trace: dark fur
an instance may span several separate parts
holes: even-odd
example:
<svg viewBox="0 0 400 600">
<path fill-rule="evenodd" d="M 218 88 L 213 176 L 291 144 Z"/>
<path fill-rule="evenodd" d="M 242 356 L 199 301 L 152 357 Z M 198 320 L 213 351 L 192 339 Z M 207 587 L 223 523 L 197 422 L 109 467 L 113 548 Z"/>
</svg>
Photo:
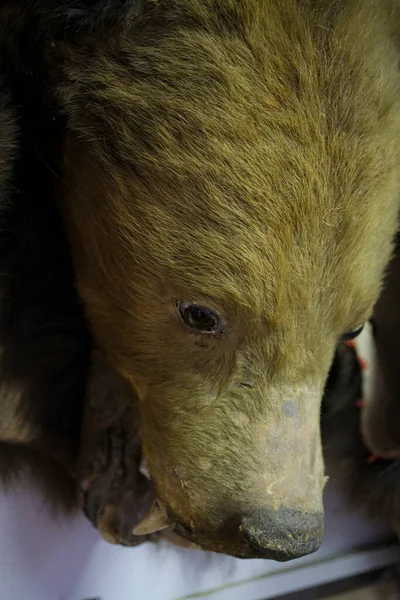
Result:
<svg viewBox="0 0 400 600">
<path fill-rule="evenodd" d="M 40 47 L 28 45 L 36 35 L 25 36 L 31 16 L 28 10 L 21 20 L 5 21 L 7 7 L 4 3 L 1 12 L 2 43 L 0 47 L 2 70 L 15 115 L 13 127 L 18 126 L 18 144 L 6 167 L 12 172 L 9 193 L 2 198 L 0 219 L 2 224 L 0 238 L 0 340 L 2 351 L 0 370 L 2 385 L 0 393 L 9 386 L 21 390 L 22 399 L 16 407 L 4 402 L 0 409 L 0 417 L 10 419 L 10 413 L 34 432 L 33 439 L 0 442 L 0 472 L 5 480 L 28 467 L 54 499 L 70 505 L 76 501 L 74 484 L 71 477 L 79 446 L 82 406 L 90 346 L 89 336 L 73 284 L 73 275 L 67 242 L 62 223 L 54 198 L 58 177 L 59 140 L 63 122 L 54 119 L 43 98 Z M 26 3 L 19 2 L 10 9 L 10 16 L 19 11 L 22 16 Z M 14 57 L 7 42 L 12 37 L 11 32 L 18 38 Z M 2 125 L 2 145 L 4 138 L 4 129 Z M 6 29 L 11 36 L 3 35 Z"/>
<path fill-rule="evenodd" d="M 133 129 L 119 139 L 114 130 L 115 122 L 123 124 L 113 92 L 123 93 L 130 60 L 136 60 L 124 48 L 107 44 L 106 63 L 100 49 L 97 53 L 98 69 L 94 74 L 87 71 L 83 78 L 79 70 L 80 60 L 90 60 L 92 37 L 96 32 L 96 43 L 106 29 L 109 43 L 111 38 L 109 29 L 136 15 L 136 4 L 132 2 L 108 1 L 63 3 L 52 0 L 17 1 L 9 0 L 0 7 L 0 58 L 5 84 L 9 89 L 20 133 L 18 157 L 12 166 L 14 187 L 3 209 L 3 232 L 0 238 L 1 290 L 4 296 L 1 307 L 0 340 L 4 348 L 1 365 L 3 383 L 23 388 L 23 400 L 14 414 L 28 426 L 28 441 L 2 443 L 0 454 L 2 470 L 5 479 L 28 464 L 51 492 L 69 504 L 75 502 L 74 470 L 80 442 L 80 429 L 90 346 L 90 339 L 74 287 L 68 246 L 60 216 L 54 199 L 57 194 L 59 162 L 65 123 L 56 105 L 60 96 L 76 136 L 92 141 L 100 126 L 107 137 L 95 150 L 107 165 L 112 143 L 119 147 L 121 164 L 131 150 Z M 365 480 L 364 470 L 376 475 L 375 480 L 381 482 L 382 465 L 365 465 L 367 454 L 359 442 L 355 418 L 357 414 L 351 399 L 341 395 L 337 401 L 333 392 L 327 407 L 335 407 L 329 418 L 324 417 L 327 437 L 342 423 L 346 444 L 337 450 L 344 453 L 350 467 L 360 464 L 360 487 Z M 181 24 L 201 30 L 207 23 L 214 36 L 221 26 L 228 41 L 231 37 L 229 4 L 223 15 L 215 19 L 211 11 L 202 25 L 200 3 L 192 15 L 180 14 Z M 57 58 L 51 50 L 54 42 L 60 52 L 71 56 L 70 71 L 59 87 L 62 93 L 52 95 L 53 84 L 59 75 Z M 114 82 L 102 97 L 95 94 L 101 88 L 104 63 L 108 65 Z M 338 376 L 342 348 L 337 356 L 327 388 L 333 390 Z M 175 430 L 170 437 L 181 443 L 178 455 L 196 455 L 196 451 L 181 442 Z M 348 233 L 348 240 L 356 240 L 352 252 L 349 262 L 358 257 L 363 246 L 356 236 Z M 339 331 L 347 322 L 345 313 L 330 333 L 332 347 Z M 377 275 L 364 303 L 369 306 L 379 287 Z M 147 114 L 143 111 L 143 137 L 135 136 L 146 147 Z M 109 327 L 119 350 L 120 342 L 118 328 Z M 173 6 L 160 19 L 170 23 L 174 15 Z M 213 416 L 209 430 L 221 431 L 220 423 Z M 121 39 L 126 43 L 135 29 L 127 27 Z M 154 436 L 154 454 L 161 454 L 158 437 Z M 358 128 L 357 118 L 349 123 L 346 109 L 346 126 Z M 168 152 L 160 153 L 160 169 L 164 158 L 168 167 Z M 246 446 L 239 457 L 241 467 L 245 465 Z M 228 465 L 237 478 L 237 464 L 233 461 Z M 365 95 L 357 90 L 354 107 Z M 243 426 L 231 422 L 233 434 Z M 354 385 L 352 370 L 344 376 Z M 184 393 L 183 414 L 187 412 L 187 398 Z M 150 89 L 147 100 L 154 97 L 155 87 Z M 93 101 L 91 110 L 87 110 L 88 98 Z M 84 95 L 88 85 L 93 97 Z M 346 285 L 343 304 L 349 295 Z M 141 64 L 132 63 L 139 73 Z M 127 271 L 121 261 L 125 281 Z M 293 331 L 296 342 L 302 338 Z M 160 106 L 160 121 L 165 117 Z M 144 24 L 147 16 L 144 10 L 142 17 Z M 5 413 L 14 407 L 4 406 Z M 336 440 L 329 446 L 334 451 Z M 158 143 L 156 135 L 150 142 Z M 145 72 L 151 82 L 151 72 Z M 143 4 L 137 1 L 138 11 Z M 261 177 L 260 190 L 265 182 Z M 194 85 L 192 95 L 198 90 Z"/>
</svg>

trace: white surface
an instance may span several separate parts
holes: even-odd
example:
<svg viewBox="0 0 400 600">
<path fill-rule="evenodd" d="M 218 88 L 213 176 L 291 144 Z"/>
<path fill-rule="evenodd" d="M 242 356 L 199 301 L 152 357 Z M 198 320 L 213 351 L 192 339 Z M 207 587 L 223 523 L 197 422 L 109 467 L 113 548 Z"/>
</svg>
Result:
<svg viewBox="0 0 400 600">
<path fill-rule="evenodd" d="M 399 563 L 400 555 L 400 547 L 396 545 L 370 550 L 361 551 L 336 557 L 329 560 L 324 560 L 294 567 L 293 571 L 286 570 L 261 577 L 232 586 L 227 586 L 223 589 L 214 591 L 212 594 L 196 595 L 196 600 L 249 600 L 267 600 L 273 596 L 301 591 L 308 588 L 312 585 L 316 586 L 339 580 L 382 567 L 388 567 Z"/>
<path fill-rule="evenodd" d="M 8 495 L 0 495 L 0 600 L 81 600 L 98 597 L 104 600 L 176 600 L 184 598 L 208 598 L 212 600 L 259 600 L 361 572 L 400 561 L 399 547 L 379 547 L 392 536 L 357 515 L 351 515 L 329 483 L 325 497 L 326 519 L 326 535 L 321 549 L 313 555 L 287 563 L 257 560 L 240 560 L 213 554 L 186 550 L 166 544 L 148 544 L 132 549 L 111 546 L 104 542 L 83 516 L 68 520 L 51 518 L 41 498 L 28 488 L 21 488 Z M 361 340 L 362 356 L 368 356 L 368 330 Z M 361 551 L 370 544 L 379 546 L 376 550 Z"/>
<path fill-rule="evenodd" d="M 167 544 L 149 544 L 131 549 L 116 547 L 106 544 L 82 516 L 72 520 L 52 519 L 40 498 L 31 491 L 22 488 L 10 495 L 0 496 L 0 600 L 81 600 L 98 596 L 105 600 L 174 600 L 200 593 L 202 598 L 205 592 L 270 574 L 275 576 L 256 582 L 248 582 L 243 586 L 225 593 L 219 592 L 208 596 L 213 600 L 254 600 L 304 586 L 305 573 L 309 579 L 309 585 L 318 579 L 321 568 L 325 569 L 327 580 L 329 567 L 316 566 L 315 573 L 301 570 L 296 575 L 296 567 L 343 555 L 350 550 L 373 542 L 382 543 L 389 534 L 374 527 L 356 515 L 349 515 L 337 496 L 331 490 L 326 499 L 327 519 L 325 542 L 318 553 L 286 564 L 257 560 L 246 561 L 195 551 L 183 550 Z M 367 558 L 364 567 L 357 562 L 356 571 L 372 568 Z M 284 579 L 275 575 L 284 570 L 290 571 Z M 388 564 L 394 560 L 392 554 L 387 556 Z M 341 568 L 345 569 L 350 563 L 345 561 Z"/>
</svg>

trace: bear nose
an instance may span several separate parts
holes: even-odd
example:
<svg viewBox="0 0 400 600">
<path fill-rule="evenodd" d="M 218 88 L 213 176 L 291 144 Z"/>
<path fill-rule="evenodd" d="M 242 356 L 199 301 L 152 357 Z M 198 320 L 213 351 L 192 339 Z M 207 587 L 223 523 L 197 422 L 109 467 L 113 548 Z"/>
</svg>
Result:
<svg viewBox="0 0 400 600">
<path fill-rule="evenodd" d="M 294 559 L 312 553 L 318 549 L 322 541 L 324 525 L 323 512 L 305 512 L 283 508 L 277 511 L 273 511 L 265 509 L 260 509 L 244 517 L 240 528 L 243 536 L 253 549 L 266 558 L 282 562 Z"/>
</svg>

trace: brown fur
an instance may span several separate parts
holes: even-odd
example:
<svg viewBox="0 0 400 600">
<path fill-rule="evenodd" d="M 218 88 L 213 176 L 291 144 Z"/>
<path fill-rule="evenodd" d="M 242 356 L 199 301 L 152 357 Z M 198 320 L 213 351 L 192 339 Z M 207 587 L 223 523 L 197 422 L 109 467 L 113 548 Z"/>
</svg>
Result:
<svg viewBox="0 0 400 600">
<path fill-rule="evenodd" d="M 3 2 L 0 8 L 0 74 L 2 82 L 0 97 L 0 379 L 0 476 L 5 485 L 11 484 L 17 475 L 30 473 L 42 487 L 54 506 L 77 506 L 77 493 L 73 473 L 79 449 L 82 406 L 89 360 L 89 337 L 73 283 L 73 273 L 66 236 L 55 200 L 55 189 L 59 181 L 58 172 L 60 120 L 49 114 L 48 103 L 43 96 L 41 51 L 32 14 L 34 3 L 14 2 Z M 8 45 L 8 30 L 17 33 L 12 44 Z M 28 57 L 24 56 L 25 41 L 29 47 Z M 30 21 L 30 27 L 22 28 L 26 20 Z"/>
<path fill-rule="evenodd" d="M 65 208 L 80 289 L 94 335 L 115 366 L 137 386 L 141 402 L 143 447 L 159 496 L 192 538 L 212 548 L 240 554 L 240 544 L 220 541 L 230 515 L 246 513 L 256 507 L 300 507 L 305 511 L 320 511 L 322 468 L 319 452 L 318 412 L 322 390 L 338 337 L 369 318 L 391 250 L 399 206 L 399 87 L 396 3 L 366 2 L 248 2 L 148 2 L 141 17 L 125 19 L 104 33 L 101 45 L 93 37 L 80 47 L 63 46 L 65 79 L 58 93 L 71 130 L 67 144 Z M 176 300 L 192 300 L 217 308 L 228 323 L 224 339 L 198 339 L 181 328 L 173 307 Z M 295 403 L 294 418 L 284 415 L 287 401 Z"/>
<path fill-rule="evenodd" d="M 139 433 L 139 418 L 136 399 L 128 382 L 110 367 L 109 363 L 100 351 L 94 351 L 85 401 L 84 432 L 81 456 L 78 467 L 78 480 L 83 493 L 85 513 L 108 541 L 125 545 L 136 545 L 146 540 L 150 536 L 133 536 L 132 528 L 147 512 L 154 500 L 154 491 L 150 481 L 140 472 L 141 452 L 141 443 Z"/>
<path fill-rule="evenodd" d="M 104 19 L 76 34 L 59 30 L 50 44 L 43 43 L 45 65 L 52 64 L 57 106 L 68 124 L 59 198 L 75 259 L 77 284 L 95 340 L 115 368 L 131 382 L 139 398 L 143 449 L 158 496 L 180 533 L 208 548 L 242 556 L 294 556 L 316 548 L 321 538 L 320 516 L 323 475 L 319 428 L 320 399 L 338 338 L 370 317 L 392 249 L 399 208 L 400 91 L 397 1 L 363 0 L 223 0 L 150 0 L 118 3 L 113 20 L 102 2 Z M 192 335 L 180 322 L 174 305 L 183 299 L 208 305 L 221 314 L 227 326 L 220 337 Z M 286 519 L 286 534 L 272 532 L 272 524 Z M 292 549 L 281 551 L 290 532 Z"/>
</svg>

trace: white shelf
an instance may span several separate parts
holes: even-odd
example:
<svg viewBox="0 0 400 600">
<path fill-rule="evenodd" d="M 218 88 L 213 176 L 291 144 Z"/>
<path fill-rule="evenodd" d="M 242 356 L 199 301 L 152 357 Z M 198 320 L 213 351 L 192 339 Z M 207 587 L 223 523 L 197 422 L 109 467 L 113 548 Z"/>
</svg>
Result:
<svg viewBox="0 0 400 600">
<path fill-rule="evenodd" d="M 265 600 L 277 596 L 301 591 L 314 586 L 322 585 L 354 576 L 381 568 L 393 566 L 400 563 L 400 548 L 398 544 L 378 546 L 372 549 L 344 554 L 340 556 L 333 556 L 323 560 L 281 571 L 269 573 L 259 578 L 231 585 L 227 584 L 224 588 L 210 590 L 204 593 L 186 596 L 178 600 Z"/>
<path fill-rule="evenodd" d="M 400 562 L 399 546 L 385 545 L 391 534 L 356 515 L 350 514 L 330 483 L 326 496 L 326 535 L 321 549 L 313 555 L 287 563 L 258 560 L 243 560 L 197 551 L 189 551 L 166 544 L 148 544 L 130 550 L 106 544 L 83 517 L 68 520 L 52 518 L 39 497 L 26 487 L 0 497 L 0 600 L 80 600 L 97 597 L 103 600 L 176 600 L 184 598 L 202 598 L 212 600 L 260 600 L 349 576 Z"/>
</svg>

